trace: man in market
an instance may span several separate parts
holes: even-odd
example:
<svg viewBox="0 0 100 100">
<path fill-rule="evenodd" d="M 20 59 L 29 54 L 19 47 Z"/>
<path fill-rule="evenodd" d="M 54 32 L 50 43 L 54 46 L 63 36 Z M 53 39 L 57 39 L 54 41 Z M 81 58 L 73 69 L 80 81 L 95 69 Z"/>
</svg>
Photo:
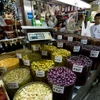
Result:
<svg viewBox="0 0 100 100">
<path fill-rule="evenodd" d="M 91 37 L 95 38 L 100 39 L 100 13 L 97 13 L 94 18 L 95 22 L 95 24 L 91 27 L 90 32 L 91 30 Z"/>
</svg>

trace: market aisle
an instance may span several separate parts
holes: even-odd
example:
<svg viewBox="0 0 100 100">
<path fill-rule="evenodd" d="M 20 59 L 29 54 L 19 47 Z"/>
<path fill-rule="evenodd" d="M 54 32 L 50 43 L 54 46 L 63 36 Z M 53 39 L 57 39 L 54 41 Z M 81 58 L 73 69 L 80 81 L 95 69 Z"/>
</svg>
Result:
<svg viewBox="0 0 100 100">
<path fill-rule="evenodd" d="M 88 94 L 85 99 L 82 100 L 100 100 L 100 81 Z"/>
</svg>

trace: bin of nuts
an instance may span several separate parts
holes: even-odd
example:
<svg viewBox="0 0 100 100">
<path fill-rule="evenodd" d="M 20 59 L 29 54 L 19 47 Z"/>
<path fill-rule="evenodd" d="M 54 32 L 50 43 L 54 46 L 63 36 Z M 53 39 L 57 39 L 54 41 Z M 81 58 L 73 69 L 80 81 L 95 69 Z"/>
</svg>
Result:
<svg viewBox="0 0 100 100">
<path fill-rule="evenodd" d="M 41 60 L 42 57 L 41 56 L 39 53 L 33 52 L 34 53 L 30 52 L 31 53 L 27 52 L 29 53 L 23 53 L 23 57 L 22 55 L 23 62 L 25 66 L 31 66 L 32 61 L 36 61 Z"/>
<path fill-rule="evenodd" d="M 42 52 L 42 57 L 45 58 L 51 59 L 51 56 L 52 52 L 56 50 L 58 48 L 52 45 L 43 45 L 42 47 L 41 54 Z"/>
<path fill-rule="evenodd" d="M 58 67 L 60 66 L 56 67 L 52 69 L 47 73 L 47 77 L 48 81 L 50 84 L 53 90 L 52 89 L 53 93 L 53 100 L 72 100 L 72 97 L 74 86 L 76 79 L 76 75 L 69 69 L 65 67 Z"/>
<path fill-rule="evenodd" d="M 70 55 L 71 57 L 71 52 L 67 50 L 63 49 L 58 49 L 52 53 L 52 59 L 55 63 L 55 66 L 65 66 L 66 64 L 66 57 L 67 59 Z"/>
<path fill-rule="evenodd" d="M 35 82 L 33 83 L 29 83 L 18 90 L 15 95 L 13 99 L 14 100 L 52 100 L 52 92 L 49 86 L 44 83 L 40 82 Z"/>
<path fill-rule="evenodd" d="M 7 90 L 10 97 L 12 98 L 17 90 L 23 85 L 31 81 L 32 78 L 31 77 L 30 70 L 27 68 L 18 68 L 13 70 L 12 70 L 7 73 L 3 76 L 3 80 Z"/>
<path fill-rule="evenodd" d="M 6 72 L 19 67 L 19 59 L 15 58 L 7 58 L 0 60 L 0 74 L 6 73 Z"/>
<path fill-rule="evenodd" d="M 54 62 L 51 60 L 42 60 L 40 61 L 32 62 L 31 66 L 32 76 L 33 74 L 33 79 L 37 81 L 42 81 L 47 82 L 46 77 L 47 72 L 52 68 L 54 67 Z"/>
<path fill-rule="evenodd" d="M 67 67 L 69 67 L 76 75 L 77 76 L 76 85 L 80 85 L 79 86 L 86 84 L 89 74 L 89 72 L 91 68 L 92 64 L 92 60 L 89 58 L 85 56 L 81 55 L 77 56 L 72 56 L 67 59 Z"/>
</svg>

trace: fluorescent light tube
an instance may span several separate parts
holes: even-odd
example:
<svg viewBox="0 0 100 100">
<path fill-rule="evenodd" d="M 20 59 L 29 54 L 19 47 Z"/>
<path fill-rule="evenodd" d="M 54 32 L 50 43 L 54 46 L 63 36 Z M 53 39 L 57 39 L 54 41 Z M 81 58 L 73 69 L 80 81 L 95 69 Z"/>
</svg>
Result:
<svg viewBox="0 0 100 100">
<path fill-rule="evenodd" d="M 66 4 L 68 4 L 74 6 L 76 6 L 80 8 L 91 8 L 91 5 L 83 1 L 79 0 L 55 0 Z"/>
</svg>

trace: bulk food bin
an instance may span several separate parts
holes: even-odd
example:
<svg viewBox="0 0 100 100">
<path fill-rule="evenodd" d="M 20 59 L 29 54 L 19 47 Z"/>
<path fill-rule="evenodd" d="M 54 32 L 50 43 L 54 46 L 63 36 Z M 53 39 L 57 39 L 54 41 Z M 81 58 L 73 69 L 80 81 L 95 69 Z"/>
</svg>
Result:
<svg viewBox="0 0 100 100">
<path fill-rule="evenodd" d="M 13 100 L 53 100 L 52 97 L 52 91 L 48 85 L 44 83 L 40 82 L 33 82 L 29 83 L 25 85 L 18 90 L 14 96 Z"/>
<path fill-rule="evenodd" d="M 63 49 L 58 49 L 52 53 L 52 59 L 54 62 L 56 67 L 57 66 L 65 66 L 66 64 L 66 57 L 67 59 L 70 55 L 71 57 L 71 52 L 67 50 Z"/>
<path fill-rule="evenodd" d="M 52 45 L 42 45 L 41 53 L 43 58 L 51 59 L 52 52 L 56 50 L 58 48 Z"/>
<path fill-rule="evenodd" d="M 3 76 L 3 80 L 7 91 L 11 99 L 12 99 L 12 98 L 18 89 L 25 84 L 31 81 L 32 80 L 30 72 L 31 71 L 27 68 L 19 68 L 12 70 L 7 73 Z"/>
<path fill-rule="evenodd" d="M 83 45 L 82 47 L 81 54 L 85 55 L 89 57 L 93 60 L 93 64 L 91 69 L 93 70 L 97 69 L 97 64 L 99 63 L 100 57 L 100 46 L 90 45 Z"/>
<path fill-rule="evenodd" d="M 72 97 L 74 86 L 76 79 L 76 75 L 69 69 L 65 67 L 58 67 L 60 66 L 56 67 L 50 70 L 47 74 L 47 78 L 49 83 L 52 88 L 53 94 L 53 100 L 72 100 Z"/>
<path fill-rule="evenodd" d="M 38 61 L 32 62 L 31 67 L 31 71 L 33 76 L 33 80 L 38 81 L 39 81 L 47 82 L 46 76 L 48 71 L 52 68 L 54 67 L 54 62 L 51 60 L 40 60 L 42 61 Z"/>
<path fill-rule="evenodd" d="M 89 74 L 92 64 L 92 60 L 89 58 L 85 56 L 81 55 L 77 56 L 72 56 L 67 59 L 67 67 L 71 69 L 76 75 L 77 77 L 76 84 L 75 85 L 81 86 L 86 84 Z"/>
<path fill-rule="evenodd" d="M 6 73 L 7 72 L 11 70 L 19 67 L 19 59 L 15 58 L 6 58 L 1 60 L 0 61 L 0 74 Z"/>
</svg>

